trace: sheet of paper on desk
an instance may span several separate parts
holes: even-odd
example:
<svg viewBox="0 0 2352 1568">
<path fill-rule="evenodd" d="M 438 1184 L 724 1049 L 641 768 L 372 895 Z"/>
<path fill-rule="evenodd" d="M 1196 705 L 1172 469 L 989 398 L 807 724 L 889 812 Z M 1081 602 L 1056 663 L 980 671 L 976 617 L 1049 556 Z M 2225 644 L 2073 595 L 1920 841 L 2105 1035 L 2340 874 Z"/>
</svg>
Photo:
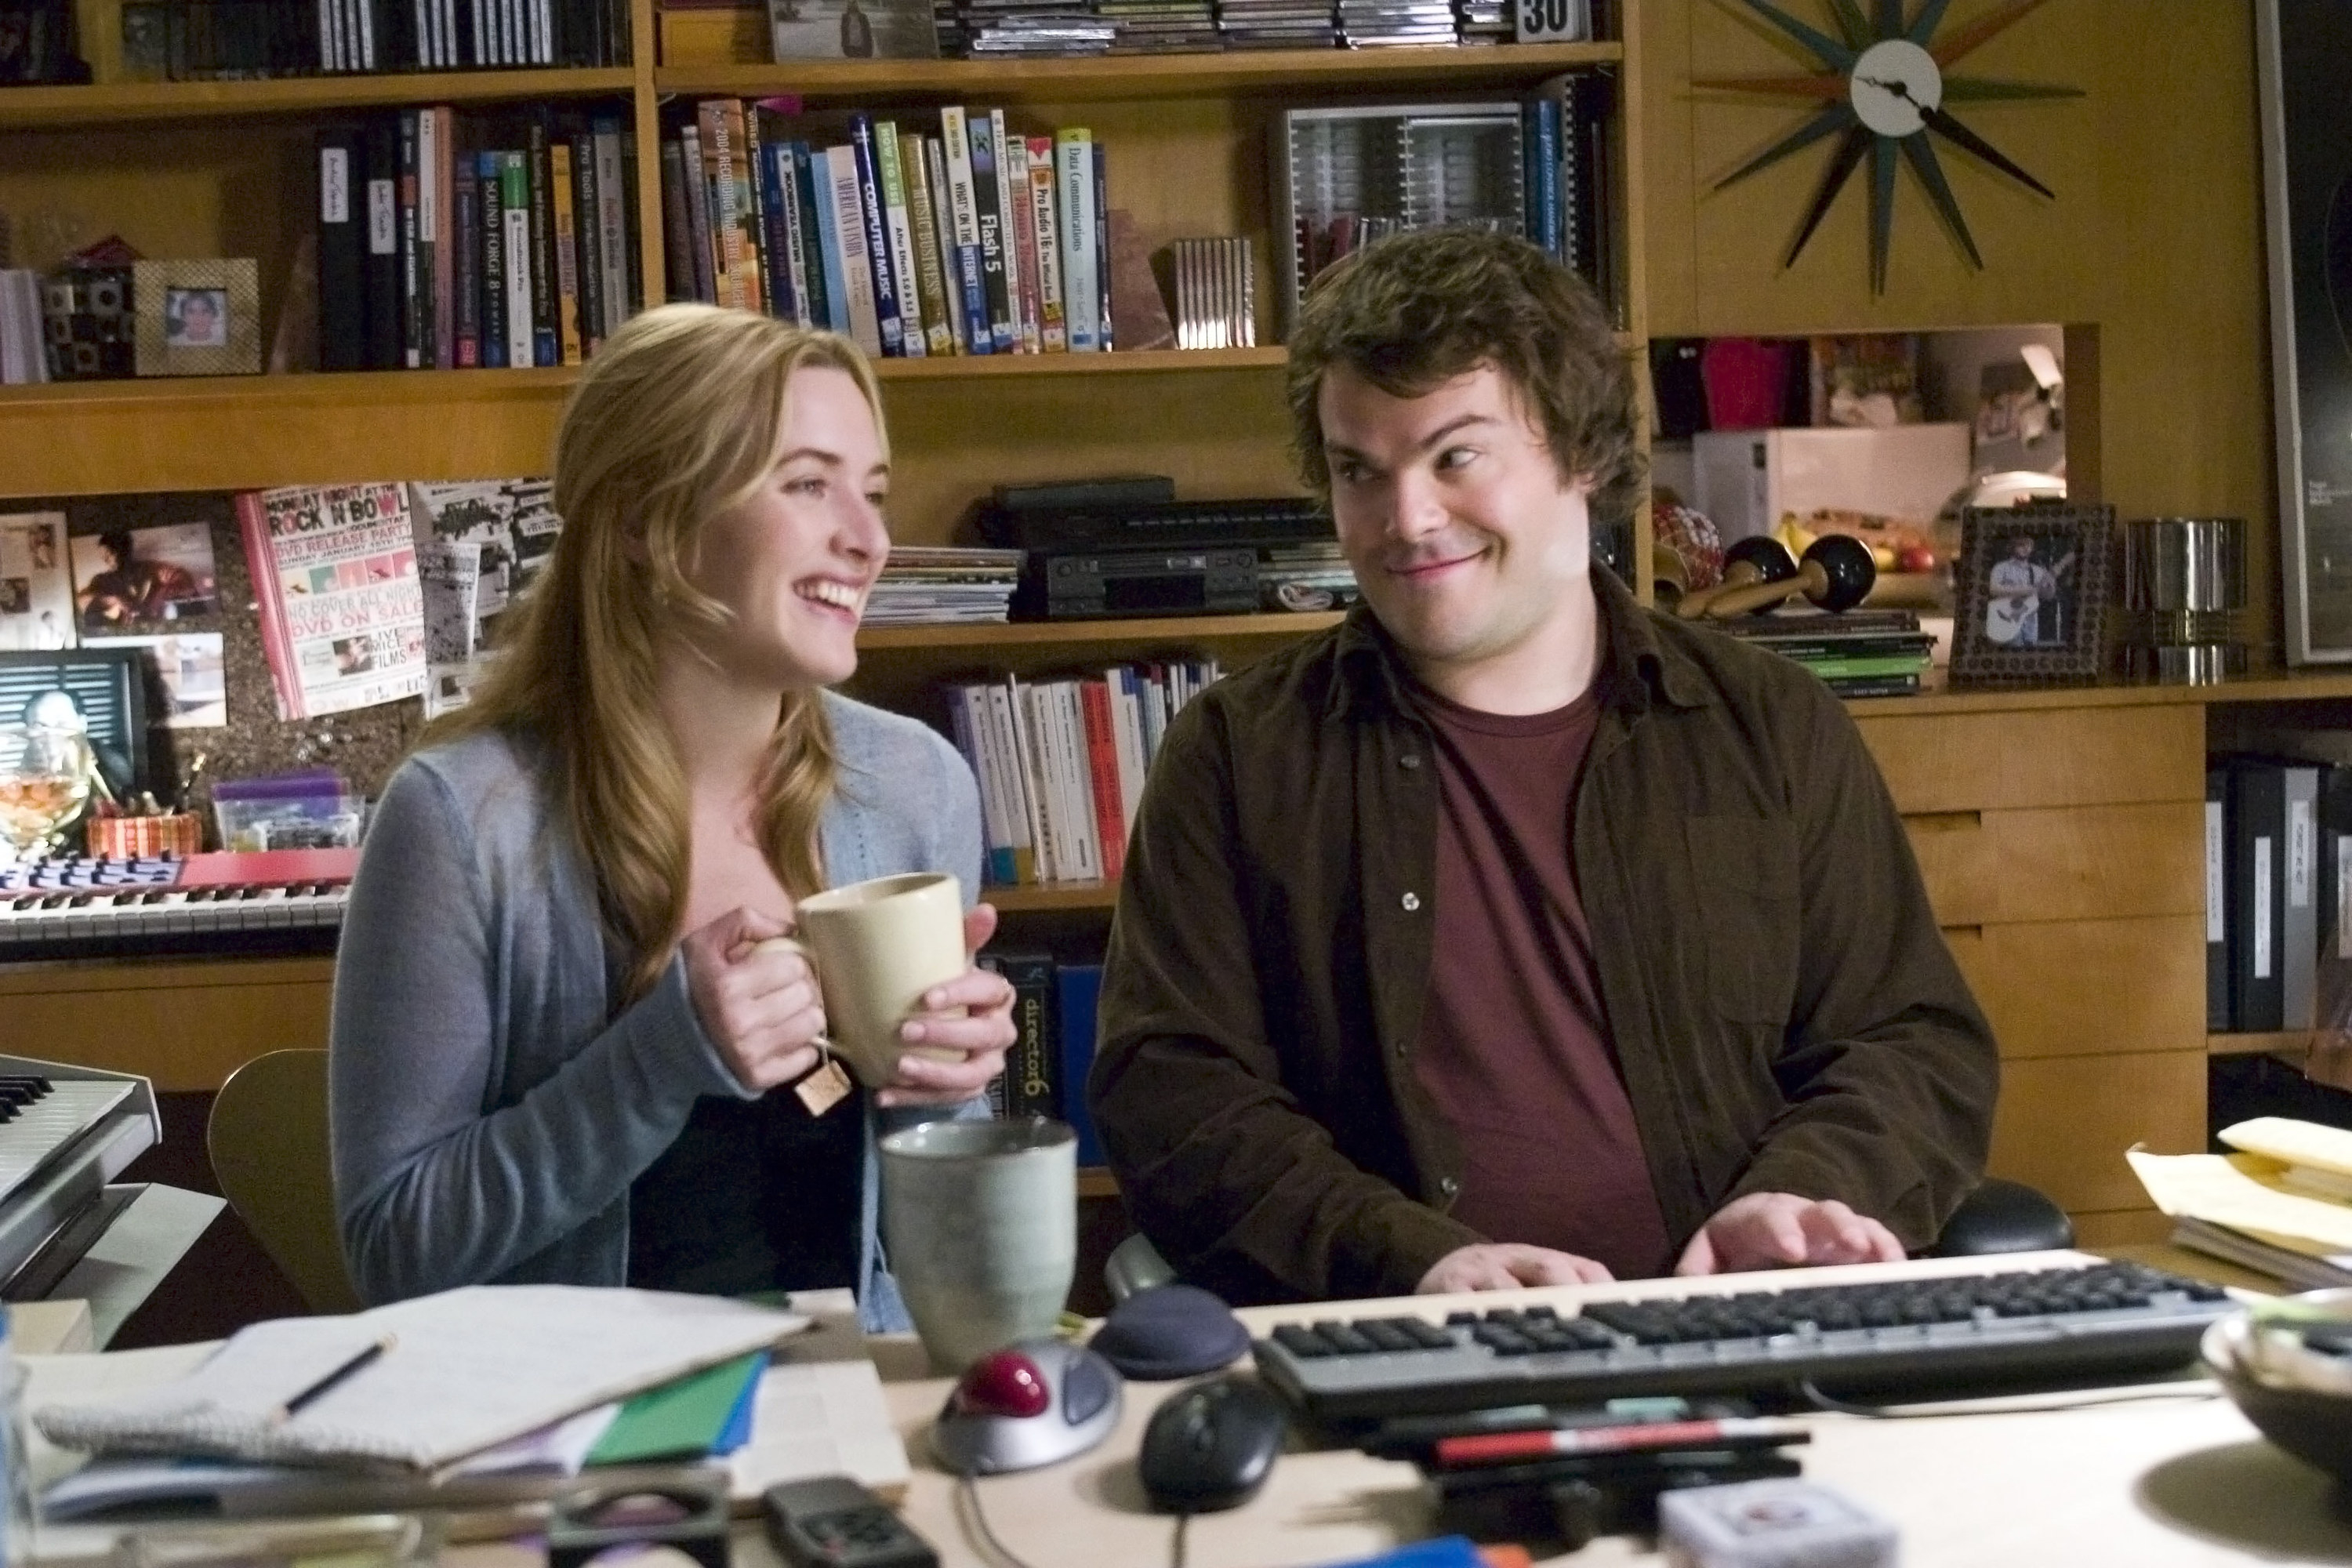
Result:
<svg viewBox="0 0 2352 1568">
<path fill-rule="evenodd" d="M 731 1494 L 738 1502 L 752 1500 L 777 1482 L 832 1474 L 849 1474 L 888 1500 L 901 1498 L 909 1480 L 908 1458 L 888 1411 L 877 1368 L 869 1360 L 771 1365 L 761 1382 L 752 1411 L 752 1441 L 728 1458 Z"/>
<path fill-rule="evenodd" d="M 562 1286 L 467 1287 L 346 1317 L 283 1320 L 242 1330 L 209 1360 L 178 1381 L 102 1401 L 35 1407 L 34 1422 L 53 1444 L 88 1451 L 197 1455 L 271 1464 L 388 1466 L 429 1472 L 574 1414 L 772 1344 L 807 1325 L 802 1317 L 716 1298 Z M 394 1349 L 288 1419 L 275 1419 L 279 1405 L 387 1333 L 397 1336 Z"/>
<path fill-rule="evenodd" d="M 2274 1186 L 2281 1163 L 2253 1154 L 2158 1156 L 2134 1149 L 2126 1155 L 2156 1205 L 2168 1216 L 2192 1218 L 2279 1238 L 2292 1238 L 2316 1245 L 2330 1253 L 2352 1251 L 2352 1206 L 2294 1194 Z"/>
</svg>

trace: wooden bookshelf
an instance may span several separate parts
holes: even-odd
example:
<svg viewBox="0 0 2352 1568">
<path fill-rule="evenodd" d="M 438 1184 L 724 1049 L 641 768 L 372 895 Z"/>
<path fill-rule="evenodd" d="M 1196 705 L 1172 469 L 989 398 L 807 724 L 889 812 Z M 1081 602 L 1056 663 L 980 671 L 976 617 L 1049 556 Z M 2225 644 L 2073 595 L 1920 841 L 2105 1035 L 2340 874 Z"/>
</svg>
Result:
<svg viewBox="0 0 2352 1568">
<path fill-rule="evenodd" d="M 857 634 L 860 650 L 972 648 L 995 651 L 1059 648 L 1067 647 L 1136 646 L 1239 637 L 1290 638 L 1333 626 L 1342 617 L 1336 612 L 1297 614 L 999 623 L 867 627 Z"/>
<path fill-rule="evenodd" d="M 0 93 L 0 131 L 297 116 L 429 103 L 477 105 L 626 98 L 635 87 L 635 72 L 625 68 L 322 76 L 270 79 L 137 83 L 13 88 Z"/>
<path fill-rule="evenodd" d="M 1305 95 L 1412 90 L 1438 85 L 1451 91 L 1515 90 L 1558 71 L 1623 62 L 1625 48 L 1616 41 L 1469 48 L 1412 47 L 1182 54 L 1003 60 L 809 60 L 658 66 L 652 74 L 656 89 L 683 96 L 760 97 L 790 92 L 812 102 L 982 102 L 1011 106 L 1173 98 L 1267 96 L 1291 100 Z"/>
</svg>

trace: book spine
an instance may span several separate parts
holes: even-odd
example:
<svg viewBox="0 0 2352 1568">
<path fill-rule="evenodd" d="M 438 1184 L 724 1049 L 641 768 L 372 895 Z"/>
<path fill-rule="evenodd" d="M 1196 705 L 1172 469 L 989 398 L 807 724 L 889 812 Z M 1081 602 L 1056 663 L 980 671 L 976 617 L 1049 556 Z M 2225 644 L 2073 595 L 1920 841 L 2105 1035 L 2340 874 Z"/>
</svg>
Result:
<svg viewBox="0 0 2352 1568">
<path fill-rule="evenodd" d="M 958 249 L 944 156 L 939 138 L 927 136 L 919 139 L 939 247 L 945 314 L 951 353 L 968 353 L 970 340 L 957 258 Z"/>
<path fill-rule="evenodd" d="M 1092 881 L 1104 879 L 1103 847 L 1097 826 L 1085 725 L 1079 700 L 1078 682 L 1066 679 L 1051 683 L 1053 737 L 1062 794 L 1077 853 L 1076 879 Z"/>
<path fill-rule="evenodd" d="M 1061 1119 L 1064 1107 L 1055 961 L 1045 953 L 1007 953 L 995 957 L 996 967 L 1013 991 L 1013 1019 L 1017 1036 L 1006 1057 L 1006 1112 L 1018 1120 L 1036 1116 Z"/>
<path fill-rule="evenodd" d="M 1147 767 L 1144 748 L 1138 672 L 1131 667 L 1121 665 L 1105 672 L 1114 719 L 1113 731 L 1118 767 L 1118 780 L 1122 818 L 1128 833 L 1131 835 L 1138 817 Z"/>
<path fill-rule="evenodd" d="M 2296 763 L 2282 767 L 2283 804 L 2281 957 L 2282 1028 L 2291 1032 L 2310 1031 L 2319 1025 L 2315 984 L 2319 943 L 2317 820 L 2319 770 L 2315 765 Z"/>
<path fill-rule="evenodd" d="M 819 321 L 832 331 L 846 335 L 851 332 L 846 279 L 832 189 L 832 163 L 828 149 L 805 148 L 804 169 L 814 219 L 812 233 L 815 236 L 818 275 L 822 282 L 825 313 Z"/>
<path fill-rule="evenodd" d="M 361 370 L 366 363 L 364 247 L 366 237 L 365 187 L 362 133 L 352 126 L 320 129 L 315 139 L 319 225 L 317 255 L 320 370 L 331 372 Z"/>
<path fill-rule="evenodd" d="M 1025 140 L 1017 161 L 1002 109 L 991 109 L 988 117 L 991 147 L 995 162 L 996 207 L 1004 279 L 1013 339 L 1012 352 L 1034 352 L 1027 328 L 1024 302 L 1027 297 L 1019 243 L 1019 228 L 1016 219 L 1015 190 L 1024 177 L 1016 162 L 1025 162 Z"/>
<path fill-rule="evenodd" d="M 903 319 L 892 263 L 878 171 L 872 121 L 864 111 L 852 111 L 848 118 L 857 205 L 857 233 L 862 239 L 874 304 L 881 353 L 887 357 L 904 356 Z"/>
<path fill-rule="evenodd" d="M 2229 773 L 2227 768 L 2210 767 L 2206 772 L 2204 859 L 2207 1032 L 2228 1033 L 2235 1027 L 2231 1004 L 2230 910 L 2227 870 L 2230 861 L 2227 808 Z"/>
<path fill-rule="evenodd" d="M 430 328 L 426 318 L 430 289 L 425 287 L 425 258 L 421 253 L 424 233 L 421 223 L 422 192 L 420 175 L 421 144 L 424 133 L 423 117 L 418 110 L 404 110 L 400 112 L 399 267 L 401 283 L 402 362 L 405 368 L 419 369 L 425 363 L 425 343 Z"/>
<path fill-rule="evenodd" d="M 629 288 L 628 228 L 621 123 L 616 118 L 599 116 L 591 123 L 596 163 L 597 204 L 596 214 L 604 327 L 608 334 L 635 312 Z"/>
<path fill-rule="evenodd" d="M 605 333 L 600 251 L 596 230 L 599 205 L 593 138 L 584 131 L 572 137 L 580 255 L 581 328 L 583 342 L 583 358 L 593 355 Z"/>
<path fill-rule="evenodd" d="M 527 187 L 530 239 L 530 285 L 531 364 L 550 367 L 561 363 L 552 249 L 551 167 L 549 126 L 544 113 L 533 113 L 526 123 Z"/>
<path fill-rule="evenodd" d="M 1101 352 L 1115 350 L 1118 341 L 1112 300 L 1112 249 L 1109 237 L 1110 215 L 1107 184 L 1107 149 L 1100 142 L 1090 143 L 1093 198 L 1091 238 L 1097 298 L 1096 335 Z M 1245 258 L 1246 252 L 1236 243 L 1229 243 L 1229 247 Z"/>
<path fill-rule="evenodd" d="M 982 708 L 985 700 L 973 686 L 950 687 L 945 693 L 952 739 L 974 780 L 982 811 L 984 852 L 982 878 L 983 884 L 1002 883 L 1001 868 L 1009 861 L 1009 841 L 1003 825 L 1002 796 L 992 790 L 981 734 Z"/>
<path fill-rule="evenodd" d="M 965 320 L 963 343 L 968 353 L 992 353 L 993 339 L 988 321 L 978 222 L 978 204 L 974 189 L 966 113 L 960 106 L 941 108 L 941 159 L 945 169 L 950 216 L 950 258 L 954 264 L 953 286 L 958 289 Z"/>
<path fill-rule="evenodd" d="M 482 264 L 479 286 L 479 326 L 481 363 L 499 369 L 508 365 L 508 252 L 500 155 L 493 151 L 478 154 L 478 184 L 479 195 Z"/>
<path fill-rule="evenodd" d="M 1123 870 L 1127 825 L 1119 778 L 1117 743 L 1108 683 L 1098 679 L 1077 683 L 1095 823 L 1100 847 L 1101 874 L 1105 880 L 1118 880 Z"/>
<path fill-rule="evenodd" d="M 1017 728 L 1014 722 L 1011 686 L 1006 683 L 989 683 L 984 689 L 986 702 L 983 732 L 1003 795 L 1012 864 L 1006 881 L 1018 884 L 1035 883 L 1040 876 L 1036 859 L 1035 814 Z"/>
<path fill-rule="evenodd" d="M 1068 345 L 1071 352 L 1096 352 L 1102 346 L 1098 335 L 1098 299 L 1093 266 L 1094 196 L 1090 130 L 1066 127 L 1056 133 L 1055 151 Z"/>
<path fill-rule="evenodd" d="M 772 315 L 806 327 L 810 322 L 798 234 L 798 208 L 790 193 L 790 147 L 770 141 L 760 148 L 761 201 Z"/>
<path fill-rule="evenodd" d="M 438 240 L 441 211 L 449 195 L 449 184 L 441 179 L 440 129 L 435 110 L 428 107 L 416 110 L 417 136 L 417 296 L 416 311 L 418 323 L 417 364 L 427 369 L 438 365 L 437 342 L 446 310 L 440 309 L 446 294 L 436 276 L 447 263 Z"/>
<path fill-rule="evenodd" d="M 1063 879 L 1062 859 L 1057 851 L 1059 841 L 1058 825 L 1053 810 L 1040 722 L 1041 715 L 1035 685 L 1007 677 L 1005 688 L 1009 699 L 1017 755 L 1024 773 L 1024 788 L 1027 799 L 1038 882 L 1050 883 Z"/>
<path fill-rule="evenodd" d="M 1015 353 L 1018 340 L 1005 257 L 1002 204 L 998 187 L 997 164 L 991 115 L 980 112 L 967 117 L 972 195 L 979 242 L 982 272 L 992 353 Z"/>
<path fill-rule="evenodd" d="M 1008 250 L 1017 265 L 1017 318 L 1023 353 L 1042 353 L 1042 310 L 1033 190 L 1026 140 L 1008 135 L 1003 140 L 1003 185 L 1010 197 L 1009 230 L 1014 241 Z"/>
<path fill-rule="evenodd" d="M 704 150 L 706 142 L 698 126 L 687 124 L 680 132 L 681 170 L 688 212 L 687 248 L 691 268 L 690 298 L 702 303 L 719 304 L 717 240 L 712 216 L 712 184 Z"/>
<path fill-rule="evenodd" d="M 743 308 L 740 281 L 741 255 L 735 199 L 733 142 L 724 115 L 724 103 L 715 100 L 698 103 L 697 112 L 702 148 L 702 173 L 708 196 L 714 282 L 714 302 L 722 307 Z"/>
<path fill-rule="evenodd" d="M 1097 1035 L 1097 1008 L 1102 971 L 1100 964 L 1062 965 L 1057 970 L 1063 1076 L 1063 1118 L 1076 1134 L 1076 1160 L 1081 1166 L 1099 1166 L 1104 1156 L 1084 1090 L 1095 1055 Z"/>
<path fill-rule="evenodd" d="M 550 149 L 552 243 L 556 270 L 558 337 L 561 364 L 578 366 L 583 358 L 581 325 L 580 260 L 572 146 L 568 139 L 553 138 Z"/>
<path fill-rule="evenodd" d="M 666 299 L 671 301 L 690 301 L 697 299 L 692 255 L 688 248 L 692 229 L 688 213 L 682 138 L 672 136 L 663 139 L 660 151 L 666 268 Z"/>
<path fill-rule="evenodd" d="M 734 153 L 730 184 L 733 189 L 738 254 L 736 276 L 740 308 L 758 313 L 767 312 L 756 173 L 757 144 L 751 129 L 751 121 L 740 100 L 724 100 L 721 118 Z"/>
<path fill-rule="evenodd" d="M 455 203 L 452 197 L 455 164 L 462 154 L 457 151 L 453 110 L 447 106 L 437 106 L 429 110 L 436 127 L 437 164 L 434 175 L 436 185 L 434 305 L 436 325 L 434 363 L 443 370 L 455 367 L 454 266 Z"/>
<path fill-rule="evenodd" d="M 890 266 L 898 294 L 902 351 L 907 357 L 928 357 L 928 331 L 923 312 L 908 187 L 901 163 L 899 133 L 894 122 L 879 121 L 873 128 L 874 160 L 879 182 Z"/>
<path fill-rule="evenodd" d="M 403 365 L 402 330 L 399 133 L 397 117 L 386 115 L 371 121 L 365 136 L 366 220 L 363 313 L 365 338 L 363 369 L 392 370 Z"/>
<path fill-rule="evenodd" d="M 914 132 L 902 132 L 898 138 L 899 162 L 905 182 L 906 203 L 910 223 L 914 266 L 927 353 L 936 356 L 954 353 L 955 340 L 930 181 L 925 139 Z"/>
<path fill-rule="evenodd" d="M 807 288 L 810 325 L 832 328 L 840 298 L 838 281 L 828 271 L 820 217 L 815 169 L 808 143 L 796 140 L 790 143 L 793 194 L 799 215 L 803 272 Z"/>
<path fill-rule="evenodd" d="M 854 147 L 845 144 L 825 150 L 834 214 L 834 236 L 839 254 L 851 335 L 868 354 L 879 356 L 884 353 L 871 265 L 871 256 L 860 194 L 860 179 Z"/>
<path fill-rule="evenodd" d="M 481 340 L 481 298 L 484 238 L 482 228 L 483 209 L 478 167 L 472 160 L 460 160 L 456 172 L 453 195 L 457 223 L 455 254 L 456 363 L 460 369 L 485 365 Z"/>
<path fill-rule="evenodd" d="M 1054 144 L 1051 137 L 1034 137 L 1028 140 L 1031 205 L 1037 270 L 1040 352 L 1066 352 L 1068 346 L 1060 232 L 1056 213 Z"/>
<path fill-rule="evenodd" d="M 531 273 L 530 199 L 527 157 L 522 151 L 506 151 L 499 154 L 506 242 L 508 363 L 512 367 L 528 367 L 537 363 L 532 299 L 535 291 Z"/>
<path fill-rule="evenodd" d="M 2231 767 L 2231 830 L 2232 837 L 2230 894 L 2232 921 L 2232 1010 L 2237 1029 L 2255 1033 L 2280 1032 L 2284 1015 L 2278 937 L 2281 910 L 2280 844 L 2284 817 L 2283 780 L 2276 765 L 2240 758 Z"/>
</svg>

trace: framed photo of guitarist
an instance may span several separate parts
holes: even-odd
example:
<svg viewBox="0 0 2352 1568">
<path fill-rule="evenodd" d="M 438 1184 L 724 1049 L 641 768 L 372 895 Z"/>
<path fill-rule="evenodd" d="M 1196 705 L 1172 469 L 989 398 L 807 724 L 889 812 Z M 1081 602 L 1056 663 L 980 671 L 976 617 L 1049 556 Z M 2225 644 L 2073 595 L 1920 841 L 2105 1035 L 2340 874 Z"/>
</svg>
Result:
<svg viewBox="0 0 2352 1568">
<path fill-rule="evenodd" d="M 1954 685 L 2042 684 L 2095 680 L 2103 671 L 2102 642 L 2113 519 L 2112 508 L 2045 503 L 2002 509 L 1969 509 L 1962 511 L 1960 548 L 1955 569 L 1956 605 L 1951 674 Z"/>
</svg>

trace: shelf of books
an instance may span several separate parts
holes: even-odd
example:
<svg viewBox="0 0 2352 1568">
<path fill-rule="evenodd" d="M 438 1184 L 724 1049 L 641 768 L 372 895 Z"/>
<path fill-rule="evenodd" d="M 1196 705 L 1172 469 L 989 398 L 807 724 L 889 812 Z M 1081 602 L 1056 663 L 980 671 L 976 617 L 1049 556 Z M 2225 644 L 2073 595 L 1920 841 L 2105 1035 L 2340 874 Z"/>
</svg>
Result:
<svg viewBox="0 0 2352 1568">
<path fill-rule="evenodd" d="M 654 85 L 663 94 L 754 96 L 791 93 L 810 100 L 952 100 L 961 98 L 1011 104 L 1260 94 L 1289 98 L 1319 90 L 1417 89 L 1439 85 L 1450 92 L 1517 88 L 1552 72 L 1621 62 L 1625 51 L 1616 41 L 1467 49 L 1449 47 L 1296 50 L 991 60 L 908 59 L 671 64 L 655 68 Z"/>
<path fill-rule="evenodd" d="M 425 102 L 475 104 L 625 97 L 635 86 L 635 74 L 628 68 L 553 68 L 444 73 L 323 76 L 247 80 L 215 80 L 12 88 L 0 95 L 0 130 L 63 128 L 162 121 L 309 115 L 341 110 L 386 108 Z"/>
<path fill-rule="evenodd" d="M 866 627 L 859 632 L 858 646 L 864 651 L 967 648 L 991 651 L 1068 647 L 1139 647 L 1160 643 L 1199 643 L 1232 637 L 1292 638 L 1335 625 L 1341 617 L 1336 611 L 1291 614 L 1123 619 L 1004 622 Z"/>
</svg>

